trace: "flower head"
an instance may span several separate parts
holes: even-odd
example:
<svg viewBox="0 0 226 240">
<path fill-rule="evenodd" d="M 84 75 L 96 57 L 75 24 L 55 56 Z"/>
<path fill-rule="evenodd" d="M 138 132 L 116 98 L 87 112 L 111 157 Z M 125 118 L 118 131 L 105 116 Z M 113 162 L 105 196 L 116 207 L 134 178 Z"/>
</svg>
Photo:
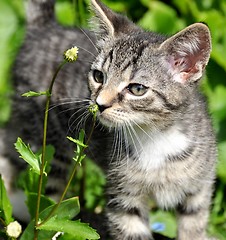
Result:
<svg viewBox="0 0 226 240">
<path fill-rule="evenodd" d="M 91 104 L 90 106 L 89 104 L 88 111 L 94 115 L 95 116 L 98 110 L 98 105 L 96 104 Z"/>
<path fill-rule="evenodd" d="M 65 51 L 64 56 L 65 60 L 69 62 L 73 62 L 77 60 L 78 54 L 78 48 L 75 46 Z"/>
<path fill-rule="evenodd" d="M 9 237 L 18 238 L 20 235 L 22 231 L 22 228 L 20 224 L 16 221 L 12 222 L 6 227 L 6 232 Z"/>
</svg>

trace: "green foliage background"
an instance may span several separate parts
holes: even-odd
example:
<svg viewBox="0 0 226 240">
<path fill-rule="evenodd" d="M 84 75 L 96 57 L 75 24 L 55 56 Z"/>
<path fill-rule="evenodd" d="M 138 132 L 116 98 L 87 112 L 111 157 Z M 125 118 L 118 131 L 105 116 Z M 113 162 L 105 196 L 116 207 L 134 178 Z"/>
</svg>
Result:
<svg viewBox="0 0 226 240">
<path fill-rule="evenodd" d="M 160 32 L 169 35 L 194 22 L 203 22 L 207 23 L 211 30 L 213 47 L 210 61 L 206 71 L 206 75 L 202 85 L 202 89 L 209 103 L 209 110 L 212 116 L 215 129 L 217 134 L 219 153 L 219 161 L 217 170 L 218 176 L 216 183 L 216 189 L 214 197 L 214 202 L 210 219 L 209 231 L 220 239 L 226 239 L 226 0 L 171 0 L 167 1 L 149 0 L 129 0 L 125 1 L 119 0 L 105 0 L 104 2 L 111 8 L 128 16 L 145 29 Z M 0 126 L 4 126 L 10 115 L 10 101 L 13 90 L 11 82 L 11 68 L 18 49 L 22 43 L 25 32 L 26 17 L 25 16 L 24 5 L 27 3 L 22 0 L 1 0 L 0 3 Z M 77 25 L 87 27 L 87 20 L 91 14 L 87 10 L 89 0 L 58 0 L 56 6 L 56 13 L 58 21 L 62 24 L 72 26 Z M 165 234 L 174 235 L 175 231 L 168 233 L 175 227 L 175 223 L 168 214 L 157 211 L 153 218 L 158 222 L 168 218 L 168 223 L 167 228 L 172 229 Z"/>
</svg>

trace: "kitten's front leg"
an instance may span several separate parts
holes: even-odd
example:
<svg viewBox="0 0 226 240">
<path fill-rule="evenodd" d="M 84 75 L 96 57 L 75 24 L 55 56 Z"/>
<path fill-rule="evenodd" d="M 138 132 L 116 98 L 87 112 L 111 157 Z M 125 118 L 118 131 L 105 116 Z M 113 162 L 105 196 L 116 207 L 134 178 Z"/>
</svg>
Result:
<svg viewBox="0 0 226 240">
<path fill-rule="evenodd" d="M 179 224 L 178 222 L 178 240 L 189 240 L 193 239 L 198 240 L 208 240 L 212 239 L 213 240 L 213 238 L 208 238 L 206 234 L 206 230 L 208 221 L 209 212 L 209 208 L 211 200 L 211 196 L 212 190 L 211 186 L 204 186 L 201 191 L 194 195 L 188 196 L 184 204 L 177 208 Z"/>
<path fill-rule="evenodd" d="M 110 234 L 114 240 L 151 240 L 153 239 L 150 231 L 147 205 L 147 196 L 141 193 L 141 188 L 135 183 L 128 182 L 125 177 L 119 176 L 115 176 L 109 180 L 111 186 L 108 190 L 108 196 L 109 198 L 107 208 L 108 225 Z"/>
</svg>

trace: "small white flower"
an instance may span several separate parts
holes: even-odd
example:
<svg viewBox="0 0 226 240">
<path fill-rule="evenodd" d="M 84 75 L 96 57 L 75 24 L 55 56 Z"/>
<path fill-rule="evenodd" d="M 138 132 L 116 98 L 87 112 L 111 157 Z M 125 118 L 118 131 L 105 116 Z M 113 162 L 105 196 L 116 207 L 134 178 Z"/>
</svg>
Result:
<svg viewBox="0 0 226 240">
<path fill-rule="evenodd" d="M 22 228 L 20 224 L 16 221 L 12 222 L 6 227 L 6 232 L 9 237 L 18 238 L 20 235 L 22 231 Z"/>
<path fill-rule="evenodd" d="M 73 62 L 77 60 L 78 54 L 78 48 L 75 46 L 65 51 L 64 56 L 65 59 L 69 62 Z"/>
<path fill-rule="evenodd" d="M 64 233 L 62 232 L 57 232 L 52 238 L 52 240 L 57 240 L 57 239 L 60 235 L 64 235 Z"/>
</svg>

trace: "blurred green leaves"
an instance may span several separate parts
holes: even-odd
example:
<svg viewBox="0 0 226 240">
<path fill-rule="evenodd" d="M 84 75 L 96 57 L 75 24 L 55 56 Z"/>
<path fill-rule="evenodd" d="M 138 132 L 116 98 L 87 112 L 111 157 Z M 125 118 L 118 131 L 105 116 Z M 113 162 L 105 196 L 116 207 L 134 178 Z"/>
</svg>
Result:
<svg viewBox="0 0 226 240">
<path fill-rule="evenodd" d="M 21 1 L 15 0 L 8 1 L 2 0 L 0 3 L 0 63 L 0 67 L 1 65 L 0 72 L 0 126 L 8 119 L 10 112 L 10 102 L 11 84 L 9 80 L 11 75 L 10 69 L 12 64 L 18 48 L 24 35 L 24 8 Z"/>
<path fill-rule="evenodd" d="M 5 224 L 7 225 L 11 222 L 13 221 L 12 214 L 12 207 L 9 199 L 7 195 L 6 191 L 1 175 L 0 176 L 0 220 L 4 219 L 5 220 Z"/>
<path fill-rule="evenodd" d="M 178 18 L 176 10 L 171 7 L 163 2 L 158 1 L 154 1 L 142 0 L 143 4 L 148 7 L 148 10 L 140 20 L 139 23 L 142 27 L 149 30 L 167 34 L 171 34 L 174 33 L 185 26 L 185 24 L 183 20 Z"/>
</svg>

